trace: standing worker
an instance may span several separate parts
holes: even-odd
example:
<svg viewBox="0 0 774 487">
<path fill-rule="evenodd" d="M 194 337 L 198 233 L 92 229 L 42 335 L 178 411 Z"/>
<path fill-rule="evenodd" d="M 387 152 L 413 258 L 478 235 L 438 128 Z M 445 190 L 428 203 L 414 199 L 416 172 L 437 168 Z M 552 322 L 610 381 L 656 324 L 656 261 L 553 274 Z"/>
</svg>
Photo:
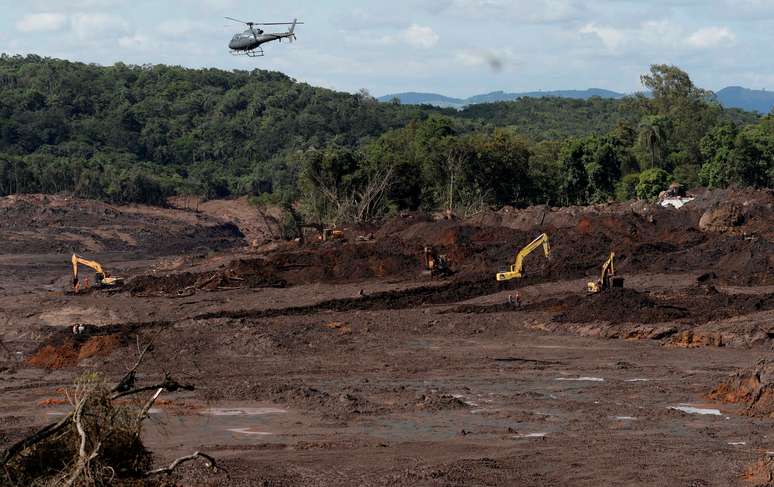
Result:
<svg viewBox="0 0 774 487">
<path fill-rule="evenodd" d="M 512 305 L 516 305 L 517 307 L 521 307 L 521 296 L 518 290 L 517 292 L 516 290 L 515 297 L 512 295 L 508 295 L 508 303 Z"/>
</svg>

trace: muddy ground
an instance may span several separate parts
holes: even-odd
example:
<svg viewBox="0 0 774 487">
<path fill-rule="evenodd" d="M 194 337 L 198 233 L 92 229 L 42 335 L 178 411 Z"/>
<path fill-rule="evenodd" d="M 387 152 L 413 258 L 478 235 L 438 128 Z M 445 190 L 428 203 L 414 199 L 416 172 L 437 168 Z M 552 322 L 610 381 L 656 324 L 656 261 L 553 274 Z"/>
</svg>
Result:
<svg viewBox="0 0 774 487">
<path fill-rule="evenodd" d="M 228 471 L 216 475 L 192 464 L 173 477 L 181 485 L 683 485 L 690 486 L 769 485 L 774 451 L 771 366 L 759 359 L 771 359 L 774 330 L 774 217 L 771 192 L 707 192 L 680 211 L 639 203 L 563 209 L 535 208 L 485 213 L 469 221 L 436 221 L 421 213 L 396 216 L 374 232 L 374 240 L 356 241 L 365 230 L 347 229 L 347 242 L 273 242 L 266 221 L 241 229 L 250 218 L 242 200 L 231 212 L 227 201 L 199 209 L 118 208 L 93 202 L 37 197 L 0 201 L 4 246 L 0 258 L 0 448 L 67 411 L 63 393 L 84 372 L 101 371 L 111 380 L 121 376 L 136 359 L 138 342 L 155 341 L 142 378 L 153 379 L 169 371 L 197 386 L 194 392 L 161 395 L 143 435 L 158 464 L 198 450 L 213 454 Z M 122 292 L 67 293 L 69 252 L 74 250 L 97 259 L 130 282 Z M 550 260 L 536 253 L 527 259 L 527 277 L 499 287 L 493 274 L 511 261 L 515 250 L 545 230 L 553 240 Z M 584 289 L 610 251 L 616 251 L 618 273 L 625 277 L 625 289 L 601 295 L 587 296 Z M 428 244 L 447 254 L 456 274 L 432 281 L 421 274 L 421 249 Z M 519 308 L 508 301 L 518 291 L 524 303 Z"/>
</svg>

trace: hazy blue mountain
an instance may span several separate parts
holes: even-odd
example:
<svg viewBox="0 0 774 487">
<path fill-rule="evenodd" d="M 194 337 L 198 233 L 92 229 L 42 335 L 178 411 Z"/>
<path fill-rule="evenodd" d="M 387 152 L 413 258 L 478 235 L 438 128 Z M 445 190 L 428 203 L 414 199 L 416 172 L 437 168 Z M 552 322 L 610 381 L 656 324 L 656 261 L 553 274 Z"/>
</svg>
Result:
<svg viewBox="0 0 774 487">
<path fill-rule="evenodd" d="M 585 100 L 596 96 L 601 98 L 616 99 L 624 97 L 624 94 L 602 89 L 592 88 L 593 89 L 581 90 L 540 91 L 519 93 L 506 93 L 502 91 L 498 91 L 487 94 L 474 96 L 464 101 L 468 104 L 489 103 L 501 101 L 512 101 L 524 97 L 534 98 L 549 97 L 555 97 L 577 99 L 581 99 Z"/>
<path fill-rule="evenodd" d="M 774 92 L 762 90 L 754 90 L 736 86 L 724 88 L 716 93 L 717 99 L 724 107 L 731 108 L 738 108 L 750 111 L 757 111 L 764 114 L 768 114 L 774 106 Z"/>
<path fill-rule="evenodd" d="M 460 107 L 466 104 L 464 100 L 456 98 L 447 97 L 439 94 L 414 92 L 407 92 L 398 94 L 379 97 L 378 100 L 382 102 L 391 102 L 395 97 L 399 98 L 402 104 L 415 105 L 425 104 L 443 107 Z"/>
<path fill-rule="evenodd" d="M 388 102 L 397 97 L 402 103 L 411 105 L 426 104 L 444 107 L 462 108 L 468 105 L 506 101 L 512 101 L 522 97 L 538 98 L 543 97 L 555 97 L 585 100 L 595 96 L 606 99 L 620 99 L 626 95 L 609 90 L 594 88 L 583 90 L 538 91 L 517 93 L 509 93 L 501 91 L 477 95 L 464 99 L 448 97 L 439 94 L 410 92 L 383 96 L 378 99 L 383 102 Z M 719 103 L 726 108 L 737 108 L 749 111 L 757 111 L 767 115 L 774 107 L 774 92 L 763 90 L 753 90 L 741 87 L 727 87 L 716 93 Z"/>
<path fill-rule="evenodd" d="M 461 108 L 467 105 L 505 101 L 512 101 L 522 97 L 538 98 L 543 97 L 555 97 L 579 99 L 588 99 L 595 96 L 612 99 L 623 98 L 624 94 L 602 89 L 593 88 L 585 90 L 540 91 L 519 93 L 507 93 L 503 91 L 496 91 L 491 93 L 478 95 L 465 99 L 453 98 L 433 93 L 421 93 L 411 92 L 388 95 L 378 98 L 381 102 L 388 102 L 397 97 L 404 104 L 427 104 L 445 107 L 456 107 Z"/>
</svg>

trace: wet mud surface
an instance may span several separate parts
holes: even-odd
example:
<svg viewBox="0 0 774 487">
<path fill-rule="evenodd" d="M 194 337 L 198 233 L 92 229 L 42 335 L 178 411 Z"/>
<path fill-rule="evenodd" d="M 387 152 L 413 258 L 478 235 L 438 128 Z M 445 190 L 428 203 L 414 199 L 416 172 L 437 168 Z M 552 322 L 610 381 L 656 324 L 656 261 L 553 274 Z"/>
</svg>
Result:
<svg viewBox="0 0 774 487">
<path fill-rule="evenodd" d="M 433 221 L 420 215 L 399 216 L 375 231 L 375 242 L 280 243 L 265 251 L 177 252 L 146 253 L 140 244 L 106 257 L 130 282 L 120 293 L 64 294 L 69 255 L 41 247 L 41 254 L 11 252 L 0 260 L 0 448 L 68 412 L 66 392 L 82 374 L 100 373 L 110 380 L 120 377 L 136 361 L 139 343 L 155 342 L 141 380 L 161 379 L 168 370 L 196 387 L 195 391 L 162 395 L 151 411 L 143 438 L 158 465 L 194 451 L 208 451 L 229 471 L 225 476 L 191 464 L 170 478 L 179 485 L 397 485 L 416 486 L 519 485 L 694 485 L 698 486 L 765 485 L 772 470 L 772 346 L 774 310 L 769 194 L 705 195 L 697 207 L 681 213 L 651 207 L 619 206 L 557 210 L 536 208 L 484 214 L 471 221 Z M 516 248 L 544 230 L 552 236 L 551 259 L 535 254 L 527 258 L 527 278 L 498 285 L 493 274 L 512 259 Z M 611 249 L 617 251 L 617 272 L 626 279 L 625 289 L 590 296 L 584 291 Z M 433 281 L 421 275 L 421 249 L 431 243 L 449 256 L 455 275 Z M 209 241 L 209 230 L 193 226 L 189 235 L 167 237 L 169 249 L 184 249 L 191 242 Z M 29 208 L 10 206 L 6 214 L 28 216 Z M 738 209 L 726 210 L 722 201 L 736 198 Z M 140 220 L 140 226 L 153 233 L 153 221 Z M 521 307 L 512 303 L 516 291 L 523 298 Z"/>
</svg>

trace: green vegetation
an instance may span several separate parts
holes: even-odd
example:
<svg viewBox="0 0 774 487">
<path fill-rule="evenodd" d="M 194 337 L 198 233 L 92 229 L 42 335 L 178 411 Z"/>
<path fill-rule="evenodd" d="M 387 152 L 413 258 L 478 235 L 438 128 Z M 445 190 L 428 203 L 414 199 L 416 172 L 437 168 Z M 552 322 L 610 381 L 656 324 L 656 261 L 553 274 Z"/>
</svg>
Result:
<svg viewBox="0 0 774 487">
<path fill-rule="evenodd" d="M 193 195 L 209 198 L 248 194 L 258 201 L 297 207 L 310 223 L 360 222 L 403 209 L 449 210 L 469 215 L 489 206 L 543 204 L 584 204 L 636 197 L 652 198 L 673 180 L 689 185 L 774 187 L 774 117 L 721 108 L 710 92 L 695 87 L 687 74 L 673 66 L 655 65 L 641 80 L 652 96 L 637 95 L 618 100 L 521 99 L 513 102 L 476 105 L 461 111 L 378 102 L 365 92 L 353 95 L 303 85 L 277 72 L 201 70 L 162 66 L 96 66 L 35 57 L 0 57 L 0 195 L 25 192 L 66 193 L 112 201 L 162 204 L 170 194 Z"/>
</svg>

